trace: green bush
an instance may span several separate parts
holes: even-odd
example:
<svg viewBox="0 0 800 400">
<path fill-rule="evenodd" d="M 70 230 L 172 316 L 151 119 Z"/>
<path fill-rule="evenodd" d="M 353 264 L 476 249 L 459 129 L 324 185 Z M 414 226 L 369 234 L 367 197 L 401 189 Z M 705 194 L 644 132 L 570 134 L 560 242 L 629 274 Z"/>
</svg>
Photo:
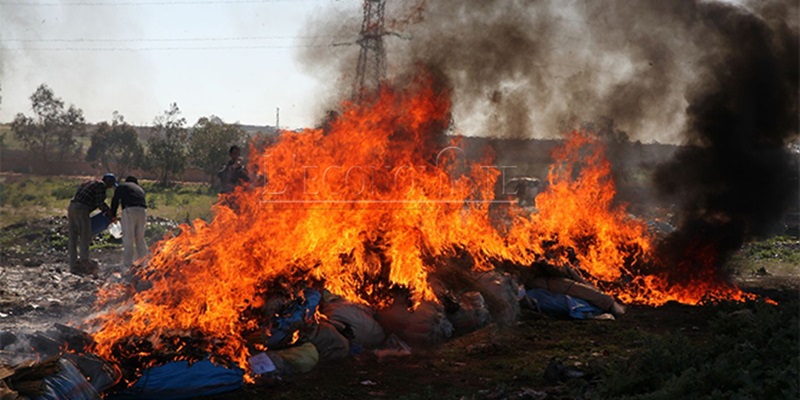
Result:
<svg viewBox="0 0 800 400">
<path fill-rule="evenodd" d="M 799 343 L 800 322 L 796 312 L 798 305 L 795 300 L 791 304 L 769 305 L 762 302 L 743 305 L 721 305 L 719 315 L 708 324 L 713 339 L 705 342 L 692 341 L 683 335 L 669 335 L 665 338 L 655 337 L 646 345 L 646 350 L 628 360 L 612 363 L 602 368 L 602 380 L 597 389 L 597 398 L 651 399 L 696 398 L 723 399 L 737 398 L 746 399 L 759 399 L 798 398 L 800 394 L 798 378 L 800 372 Z"/>
<path fill-rule="evenodd" d="M 170 191 L 165 193 L 165 202 L 164 200 L 165 205 L 170 206 L 175 205 L 175 202 L 176 196 L 175 192 Z"/>
<path fill-rule="evenodd" d="M 154 210 L 158 209 L 159 199 L 158 195 L 149 195 L 146 200 L 147 202 L 147 206 L 149 210 Z"/>
<path fill-rule="evenodd" d="M 800 264 L 800 242 L 797 238 L 793 238 L 788 236 L 777 236 L 765 240 L 748 244 L 743 251 L 747 256 L 757 260 L 766 260 L 773 259 Z"/>
<path fill-rule="evenodd" d="M 51 235 L 48 239 L 47 243 L 49 248 L 51 248 L 55 251 L 67 251 L 69 239 L 68 235 Z"/>
<path fill-rule="evenodd" d="M 20 208 L 22 205 L 23 197 L 19 191 L 11 191 L 10 195 L 8 199 L 8 203 L 14 208 Z"/>
<path fill-rule="evenodd" d="M 74 185 L 68 184 L 61 184 L 51 191 L 51 195 L 57 200 L 62 200 L 71 199 L 75 193 L 76 189 Z"/>
</svg>

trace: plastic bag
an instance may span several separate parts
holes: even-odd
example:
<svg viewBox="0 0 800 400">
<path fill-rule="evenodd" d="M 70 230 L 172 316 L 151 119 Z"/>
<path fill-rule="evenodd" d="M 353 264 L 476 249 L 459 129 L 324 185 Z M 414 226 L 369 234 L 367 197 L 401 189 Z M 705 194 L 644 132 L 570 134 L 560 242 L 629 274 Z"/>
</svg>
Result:
<svg viewBox="0 0 800 400">
<path fill-rule="evenodd" d="M 104 360 L 97 356 L 90 354 L 67 353 L 63 357 L 72 362 L 87 379 L 99 394 L 118 383 L 121 378 L 122 374 L 119 367 Z"/>
<path fill-rule="evenodd" d="M 277 312 L 277 316 L 271 319 L 272 324 L 267 341 L 268 348 L 273 349 L 285 348 L 293 342 L 293 336 L 295 331 L 302 330 L 309 327 L 320 303 L 322 296 L 320 292 L 314 289 L 303 289 L 303 296 L 297 298 Z"/>
<path fill-rule="evenodd" d="M 176 361 L 160 366 L 150 368 L 144 371 L 142 375 L 134 385 L 121 392 L 113 394 L 108 398 L 116 400 L 138 400 L 142 399 L 159 400 L 188 399 L 219 394 L 239 389 L 243 384 L 244 371 L 236 367 L 230 368 L 212 363 L 209 359 L 205 359 L 191 364 L 187 361 Z"/>
<path fill-rule="evenodd" d="M 476 291 L 464 293 L 460 296 L 457 303 L 458 307 L 456 311 L 447 313 L 447 318 L 452 324 L 457 333 L 466 333 L 483 327 L 490 323 L 492 319 L 483 297 L 480 293 Z"/>
<path fill-rule="evenodd" d="M 267 351 L 266 354 L 274 365 L 276 372 L 280 374 L 305 373 L 311 371 L 317 364 L 319 360 L 319 354 L 315 346 L 311 342 L 307 342 L 301 345 L 274 351 Z"/>
<path fill-rule="evenodd" d="M 344 324 L 352 335 L 349 337 L 351 344 L 357 347 L 370 348 L 378 347 L 384 340 L 386 336 L 383 328 L 373 317 L 373 313 L 372 309 L 366 306 L 357 304 L 342 300 L 336 298 L 336 300 L 324 303 L 321 308 L 321 313 L 327 316 L 330 320 Z"/>
<path fill-rule="evenodd" d="M 78 370 L 72 362 L 62 358 L 59 361 L 59 372 L 44 378 L 44 385 L 45 389 L 43 394 L 32 399 L 37 400 L 99 400 L 100 396 L 95 389 Z"/>
<path fill-rule="evenodd" d="M 319 354 L 320 361 L 331 361 L 344 358 L 348 356 L 350 352 L 350 345 L 347 338 L 342 335 L 335 325 L 327 321 L 320 321 L 315 330 L 309 337 L 310 342 L 316 347 Z"/>
<path fill-rule="evenodd" d="M 376 315 L 377 321 L 382 325 L 386 332 L 393 333 L 413 346 L 423 346 L 441 343 L 452 336 L 454 328 L 450 321 L 446 318 L 443 307 L 439 304 L 428 301 L 424 301 L 411 311 L 404 298 L 397 298 L 390 307 L 379 311 Z"/>
<path fill-rule="evenodd" d="M 108 227 L 109 234 L 116 239 L 118 239 L 122 238 L 122 229 L 121 225 L 119 221 L 114 221 L 116 222 L 111 223 Z"/>
<path fill-rule="evenodd" d="M 556 317 L 562 318 L 585 319 L 590 319 L 603 313 L 604 311 L 585 300 L 560 293 L 554 293 L 542 288 L 527 289 L 527 296 L 535 300 L 537 306 L 540 312 Z"/>
</svg>

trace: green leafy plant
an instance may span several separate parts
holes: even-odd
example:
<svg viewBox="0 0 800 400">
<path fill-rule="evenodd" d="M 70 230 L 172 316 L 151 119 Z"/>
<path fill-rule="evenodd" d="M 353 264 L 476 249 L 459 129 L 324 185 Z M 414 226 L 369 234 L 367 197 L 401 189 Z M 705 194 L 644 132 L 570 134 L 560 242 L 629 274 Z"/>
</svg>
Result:
<svg viewBox="0 0 800 400">
<path fill-rule="evenodd" d="M 661 399 L 666 398 L 710 398 L 721 399 L 740 398 L 747 399 L 798 398 L 800 391 L 798 381 L 800 361 L 797 356 L 800 325 L 797 313 L 797 301 L 776 307 L 762 302 L 721 306 L 718 316 L 710 322 L 708 327 L 714 340 L 700 341 L 693 340 L 684 335 L 671 335 L 651 338 L 643 351 L 630 359 L 611 363 L 602 369 L 603 378 L 597 389 L 597 398 Z"/>
</svg>

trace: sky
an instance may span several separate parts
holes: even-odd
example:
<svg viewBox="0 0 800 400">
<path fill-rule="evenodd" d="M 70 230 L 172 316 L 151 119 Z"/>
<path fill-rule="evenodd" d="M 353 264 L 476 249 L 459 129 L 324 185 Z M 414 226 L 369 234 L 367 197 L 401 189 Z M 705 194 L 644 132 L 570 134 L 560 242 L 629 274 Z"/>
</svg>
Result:
<svg viewBox="0 0 800 400">
<path fill-rule="evenodd" d="M 202 117 L 214 115 L 229 123 L 276 126 L 292 129 L 314 126 L 351 86 L 359 49 L 356 41 L 362 17 L 362 0 L 0 0 L 0 124 L 12 121 L 17 113 L 32 114 L 29 98 L 39 85 L 46 84 L 67 104 L 81 108 L 88 123 L 111 120 L 115 110 L 134 125 L 149 125 L 175 102 L 190 126 Z M 387 25 L 394 34 L 385 37 L 389 78 L 412 70 L 421 61 L 445 73 L 452 86 L 454 124 L 457 132 L 471 136 L 525 137 L 556 137 L 581 123 L 607 119 L 634 140 L 683 143 L 690 97 L 709 81 L 711 53 L 720 51 L 713 42 L 720 40 L 714 24 L 660 11 L 680 8 L 680 3 L 570 0 L 493 2 L 480 0 L 426 1 L 421 19 L 413 0 L 387 1 Z"/>
<path fill-rule="evenodd" d="M 352 16 L 360 19 L 360 0 L 353 0 L 0 0 L 0 122 L 10 122 L 17 113 L 32 114 L 29 97 L 44 82 L 68 105 L 72 104 L 83 110 L 87 122 L 110 121 L 115 110 L 131 123 L 146 126 L 176 102 L 190 126 L 200 117 L 215 115 L 227 122 L 257 125 L 276 125 L 280 108 L 279 125 L 286 128 L 314 126 L 321 111 L 315 106 L 320 78 L 311 76 L 296 56 L 303 47 L 353 41 L 359 32 L 347 37 L 311 37 L 304 33 L 306 24 L 321 13 L 352 9 Z"/>
</svg>

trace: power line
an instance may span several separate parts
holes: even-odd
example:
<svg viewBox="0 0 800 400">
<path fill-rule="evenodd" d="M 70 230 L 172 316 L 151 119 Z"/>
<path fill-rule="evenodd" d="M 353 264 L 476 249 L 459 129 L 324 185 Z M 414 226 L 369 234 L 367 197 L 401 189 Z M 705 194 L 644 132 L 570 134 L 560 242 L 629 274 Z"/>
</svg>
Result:
<svg viewBox="0 0 800 400">
<path fill-rule="evenodd" d="M 197 51 L 220 50 L 239 50 L 262 49 L 282 49 L 305 48 L 314 48 L 335 47 L 335 44 L 310 44 L 308 45 L 264 45 L 242 46 L 209 46 L 187 47 L 142 47 L 138 48 L 134 47 L 61 47 L 39 48 L 8 48 L 0 47 L 0 51 L 17 51 L 21 52 L 36 51 L 59 51 L 82 52 L 121 52 L 130 51 L 134 52 L 139 51 Z"/>
<path fill-rule="evenodd" d="M 47 1 L 43 2 L 21 1 L 0 1 L 0 5 L 27 6 L 162 6 L 166 5 L 170 6 L 177 5 L 220 5 L 245 4 L 299 2 L 317 2 L 322 0 L 199 0 L 177 1 L 154 0 L 150 1 L 135 2 L 131 1 L 81 1 L 67 2 Z"/>
<path fill-rule="evenodd" d="M 293 39 L 315 39 L 326 38 L 347 37 L 352 35 L 325 35 L 293 36 L 286 35 L 284 36 L 270 36 L 216 37 L 171 38 L 100 38 L 96 39 L 92 38 L 59 38 L 37 39 L 0 39 L 0 42 L 40 43 L 114 43 L 137 42 L 201 42 L 206 41 L 211 42 L 234 41 L 280 40 Z"/>
<path fill-rule="evenodd" d="M 208 46 L 186 47 L 143 47 L 139 48 L 129 47 L 84 47 L 32 48 L 4 48 L 0 47 L 0 51 L 17 51 L 21 52 L 36 51 L 95 52 L 126 52 L 149 51 L 208 51 L 231 50 L 287 49 L 306 48 L 321 48 L 342 46 L 347 44 L 337 43 L 330 43 L 326 44 L 292 45 L 265 45 L 243 46 Z M 549 64 L 536 63 L 528 65 L 528 67 L 542 70 L 551 71 L 556 70 L 560 71 L 569 70 L 576 72 L 587 71 L 598 73 L 603 73 L 611 76 L 620 77 L 625 75 L 618 70 L 580 65 L 550 62 Z M 571 76 L 557 74 L 553 76 L 565 79 Z"/>
</svg>

